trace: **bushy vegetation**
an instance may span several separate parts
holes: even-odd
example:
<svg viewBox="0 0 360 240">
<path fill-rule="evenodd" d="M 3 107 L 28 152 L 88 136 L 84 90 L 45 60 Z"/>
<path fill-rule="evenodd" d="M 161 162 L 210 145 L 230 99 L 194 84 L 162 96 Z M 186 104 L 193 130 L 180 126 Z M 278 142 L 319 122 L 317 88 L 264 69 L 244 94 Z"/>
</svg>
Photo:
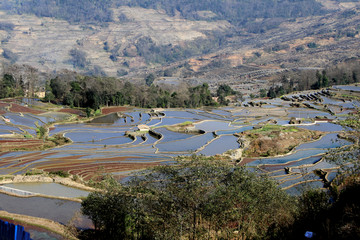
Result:
<svg viewBox="0 0 360 240">
<path fill-rule="evenodd" d="M 104 192 L 91 193 L 87 199 L 82 202 L 82 210 L 95 224 L 97 239 L 249 239 L 264 239 L 269 231 L 277 232 L 280 225 L 285 225 L 293 220 L 292 213 L 294 209 L 291 198 L 279 189 L 273 181 L 250 172 L 243 167 L 235 166 L 209 158 L 194 156 L 187 160 L 178 159 L 177 163 L 173 165 L 160 166 L 142 173 L 123 186 L 113 186 Z"/>
<path fill-rule="evenodd" d="M 2 76 L 0 76 L 0 98 L 14 97 L 23 96 L 33 97 L 40 86 L 39 85 L 40 80 L 42 77 L 40 72 L 35 68 L 28 65 L 21 65 L 13 64 L 11 65 L 4 65 L 3 72 Z"/>
<path fill-rule="evenodd" d="M 97 109 L 101 106 L 111 106 L 128 105 L 147 108 L 158 107 L 190 107 L 215 106 L 217 103 L 213 101 L 209 88 L 207 84 L 200 85 L 195 87 L 185 87 L 170 91 L 154 85 L 148 81 L 149 85 L 135 85 L 129 82 L 124 82 L 114 78 L 82 76 L 68 73 L 69 74 L 59 75 L 55 78 L 51 80 L 48 87 L 49 91 L 47 95 L 53 95 L 55 100 L 69 106 L 80 107 Z"/>
<path fill-rule="evenodd" d="M 5 22 L 0 22 L 0 30 L 8 31 L 12 31 L 14 29 L 15 25 L 13 23 Z"/>
<path fill-rule="evenodd" d="M 69 173 L 62 170 L 58 170 L 60 171 L 55 171 L 49 172 L 50 175 L 54 175 L 66 178 L 67 177 L 71 176 L 70 175 Z"/>
<path fill-rule="evenodd" d="M 84 69 L 86 67 L 87 63 L 86 57 L 86 53 L 80 50 L 76 49 L 72 49 L 71 51 L 70 49 L 69 55 L 71 56 L 70 63 L 75 67 L 73 68 L 77 68 Z"/>
<path fill-rule="evenodd" d="M 24 94 L 24 87 L 22 83 L 18 81 L 16 81 L 12 75 L 8 74 L 4 74 L 2 78 L 1 80 L 0 78 L 0 98 L 5 98 L 12 97 L 23 96 Z"/>
</svg>

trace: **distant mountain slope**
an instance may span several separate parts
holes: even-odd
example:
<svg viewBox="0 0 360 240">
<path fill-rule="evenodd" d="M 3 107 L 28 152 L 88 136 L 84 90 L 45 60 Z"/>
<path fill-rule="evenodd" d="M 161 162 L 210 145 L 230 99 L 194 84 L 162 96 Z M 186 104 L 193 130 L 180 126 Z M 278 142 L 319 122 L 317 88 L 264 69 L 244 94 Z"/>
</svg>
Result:
<svg viewBox="0 0 360 240">
<path fill-rule="evenodd" d="M 200 76 L 208 78 L 234 78 L 247 73 L 243 70 L 280 69 L 299 67 L 320 67 L 345 59 L 359 56 L 359 18 L 358 1 L 328 0 L 230 0 L 226 1 L 212 0 L 104 0 L 100 1 L 86 0 L 73 1 L 69 0 L 10 0 L 1 2 L 0 21 L 0 62 L 26 64 L 47 72 L 68 69 L 94 75 L 125 76 L 135 76 L 146 74 L 150 71 L 167 76 Z"/>
<path fill-rule="evenodd" d="M 18 14 L 34 14 L 40 17 L 51 17 L 60 18 L 72 22 L 107 22 L 111 21 L 111 7 L 127 6 L 132 7 L 139 7 L 149 9 L 163 9 L 170 16 L 174 16 L 179 12 L 183 18 L 196 20 L 205 19 L 226 20 L 235 25 L 239 25 L 257 18 L 289 18 L 310 16 L 323 14 L 325 10 L 320 3 L 315 0 L 231 0 L 224 1 L 214 0 L 199 0 L 195 1 L 191 0 L 99 0 L 95 1 L 91 0 L 54 0 L 50 1 L 44 0 L 23 0 L 11 1 L 3 2 L 3 8 Z"/>
<path fill-rule="evenodd" d="M 213 32 L 225 32 L 231 25 L 225 22 L 188 21 L 180 18 L 170 17 L 157 11 L 138 8 L 124 8 L 114 9 L 114 15 L 126 15 L 130 20 L 123 22 L 116 20 L 103 27 L 92 25 L 71 24 L 65 21 L 48 18 L 41 18 L 29 15 L 13 15 L 0 12 L 1 22 L 14 26 L 7 30 L 0 30 L 1 48 L 7 52 L 5 56 L 8 60 L 32 65 L 43 70 L 57 70 L 65 68 L 88 72 L 101 68 L 106 74 L 116 76 L 117 71 L 121 70 L 128 71 L 134 68 L 144 67 L 148 64 L 168 61 L 160 59 L 161 54 L 166 54 L 165 47 L 171 55 L 172 49 L 178 49 L 178 55 L 182 54 L 187 57 L 208 52 L 210 49 L 199 49 L 204 46 L 196 46 L 200 41 L 208 39 Z M 183 53 L 180 47 L 175 47 L 180 44 L 187 45 L 187 41 L 195 40 L 193 50 Z"/>
</svg>

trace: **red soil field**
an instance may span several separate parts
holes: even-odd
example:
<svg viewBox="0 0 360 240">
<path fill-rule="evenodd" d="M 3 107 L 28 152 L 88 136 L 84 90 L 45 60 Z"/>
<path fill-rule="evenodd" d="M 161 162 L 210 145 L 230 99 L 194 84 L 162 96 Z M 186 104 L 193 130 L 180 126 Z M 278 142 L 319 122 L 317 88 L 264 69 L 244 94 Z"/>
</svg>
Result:
<svg viewBox="0 0 360 240">
<path fill-rule="evenodd" d="M 11 112 L 17 112 L 17 113 L 19 112 L 35 114 L 40 114 L 45 112 L 43 111 L 37 110 L 30 108 L 22 106 L 18 104 L 13 103 L 10 109 Z"/>
<path fill-rule="evenodd" d="M 55 165 L 50 168 L 43 168 L 44 171 L 58 171 L 62 170 L 74 175 L 76 174 L 80 176 L 85 180 L 89 180 L 101 174 L 114 172 L 125 171 L 138 170 L 158 165 L 159 163 L 153 162 L 155 163 L 120 163 L 122 162 L 110 163 L 106 162 L 104 163 L 98 162 L 96 163 L 86 163 L 76 166 L 68 166 L 58 167 Z"/>
<path fill-rule="evenodd" d="M 108 107 L 102 108 L 102 114 L 108 114 L 116 112 L 126 111 L 130 109 L 127 107 L 123 107 L 117 106 L 119 107 Z"/>
<path fill-rule="evenodd" d="M 83 111 L 76 109 L 65 108 L 60 110 L 59 111 L 59 112 L 66 113 L 74 114 L 82 116 L 82 115 L 86 115 L 85 114 Z"/>
<path fill-rule="evenodd" d="M 12 102 L 16 102 L 17 100 L 13 98 L 8 98 L 10 99 L 2 99 L 3 102 L 12 103 Z"/>
<path fill-rule="evenodd" d="M 37 149 L 42 147 L 44 143 L 42 140 L 26 139 L 8 139 L 4 140 L 0 140 L 0 151 L 9 151 L 19 149 Z"/>
<path fill-rule="evenodd" d="M 6 166 L 10 164 L 14 164 L 10 166 L 16 166 L 21 165 L 25 163 L 27 164 L 41 159 L 45 157 L 47 157 L 52 155 L 55 153 L 47 153 L 43 154 L 39 153 L 30 153 L 19 156 L 15 156 L 2 158 L 2 161 L 0 161 L 0 167 Z M 3 154 L 5 154 L 4 152 Z M 19 161 L 20 160 L 22 161 Z"/>
<path fill-rule="evenodd" d="M 94 158 L 87 159 L 83 159 L 76 161 L 72 158 L 73 161 L 66 161 L 71 159 L 69 157 L 65 157 L 58 161 L 55 160 L 50 162 L 40 163 L 35 167 L 49 172 L 54 171 L 65 171 L 70 173 L 74 175 L 76 174 L 80 176 L 85 180 L 93 179 L 94 177 L 98 177 L 99 175 L 107 173 L 127 171 L 144 169 L 145 168 L 155 166 L 160 164 L 158 162 L 146 163 L 141 163 L 121 162 L 128 159 L 125 157 L 115 157 L 99 159 L 92 159 Z"/>
<path fill-rule="evenodd" d="M 1 102 L 0 103 L 0 108 L 2 108 L 6 107 L 10 105 L 9 103 Z"/>
</svg>

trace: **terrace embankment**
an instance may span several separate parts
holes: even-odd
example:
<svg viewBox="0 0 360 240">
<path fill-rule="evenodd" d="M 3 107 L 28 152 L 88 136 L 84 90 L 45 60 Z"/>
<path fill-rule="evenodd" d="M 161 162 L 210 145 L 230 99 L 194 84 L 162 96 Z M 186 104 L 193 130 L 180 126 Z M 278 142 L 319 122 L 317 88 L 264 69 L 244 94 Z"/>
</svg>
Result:
<svg viewBox="0 0 360 240">
<path fill-rule="evenodd" d="M 63 185 L 80 189 L 88 191 L 95 191 L 95 189 L 91 187 L 85 185 L 81 183 L 76 182 L 69 178 L 59 177 L 52 177 L 47 174 L 42 174 L 38 175 L 31 175 L 27 176 L 21 175 L 17 175 L 1 179 L 0 184 L 13 183 L 58 183 Z"/>
<path fill-rule="evenodd" d="M 29 225 L 33 230 L 33 228 L 40 229 L 45 229 L 54 233 L 58 234 L 66 239 L 72 239 L 74 240 L 78 239 L 69 231 L 69 228 L 61 224 L 51 220 L 43 218 L 29 216 L 18 214 L 11 213 L 4 211 L 0 211 L 0 216 L 1 218 L 14 223 L 23 225 L 27 228 Z"/>
<path fill-rule="evenodd" d="M 246 149 L 243 153 L 243 157 L 264 157 L 281 155 L 289 153 L 293 149 L 300 144 L 316 140 L 323 136 L 323 133 L 319 131 L 315 131 L 293 127 L 286 127 L 275 125 L 265 125 L 260 128 L 246 131 L 235 135 L 239 137 L 239 143 Z"/>
<path fill-rule="evenodd" d="M 171 131 L 182 133 L 195 134 L 204 134 L 205 132 L 205 131 L 197 129 L 196 128 L 192 121 L 186 121 L 186 122 L 179 124 L 170 126 L 166 126 L 167 129 Z"/>
</svg>

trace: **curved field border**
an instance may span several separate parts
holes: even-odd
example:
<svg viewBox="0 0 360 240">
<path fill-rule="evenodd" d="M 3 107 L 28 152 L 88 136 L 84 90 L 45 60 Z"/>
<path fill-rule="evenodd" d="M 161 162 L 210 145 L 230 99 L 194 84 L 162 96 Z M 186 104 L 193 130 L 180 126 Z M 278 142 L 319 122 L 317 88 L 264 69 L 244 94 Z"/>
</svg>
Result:
<svg viewBox="0 0 360 240">
<path fill-rule="evenodd" d="M 64 237 L 64 239 L 77 240 L 79 239 L 72 235 L 67 227 L 56 222 L 48 219 L 41 218 L 24 215 L 17 214 L 11 213 L 4 211 L 0 211 L 0 217 L 5 220 L 9 220 L 23 225 L 27 225 L 32 226 L 36 228 L 44 229 Z"/>
</svg>

